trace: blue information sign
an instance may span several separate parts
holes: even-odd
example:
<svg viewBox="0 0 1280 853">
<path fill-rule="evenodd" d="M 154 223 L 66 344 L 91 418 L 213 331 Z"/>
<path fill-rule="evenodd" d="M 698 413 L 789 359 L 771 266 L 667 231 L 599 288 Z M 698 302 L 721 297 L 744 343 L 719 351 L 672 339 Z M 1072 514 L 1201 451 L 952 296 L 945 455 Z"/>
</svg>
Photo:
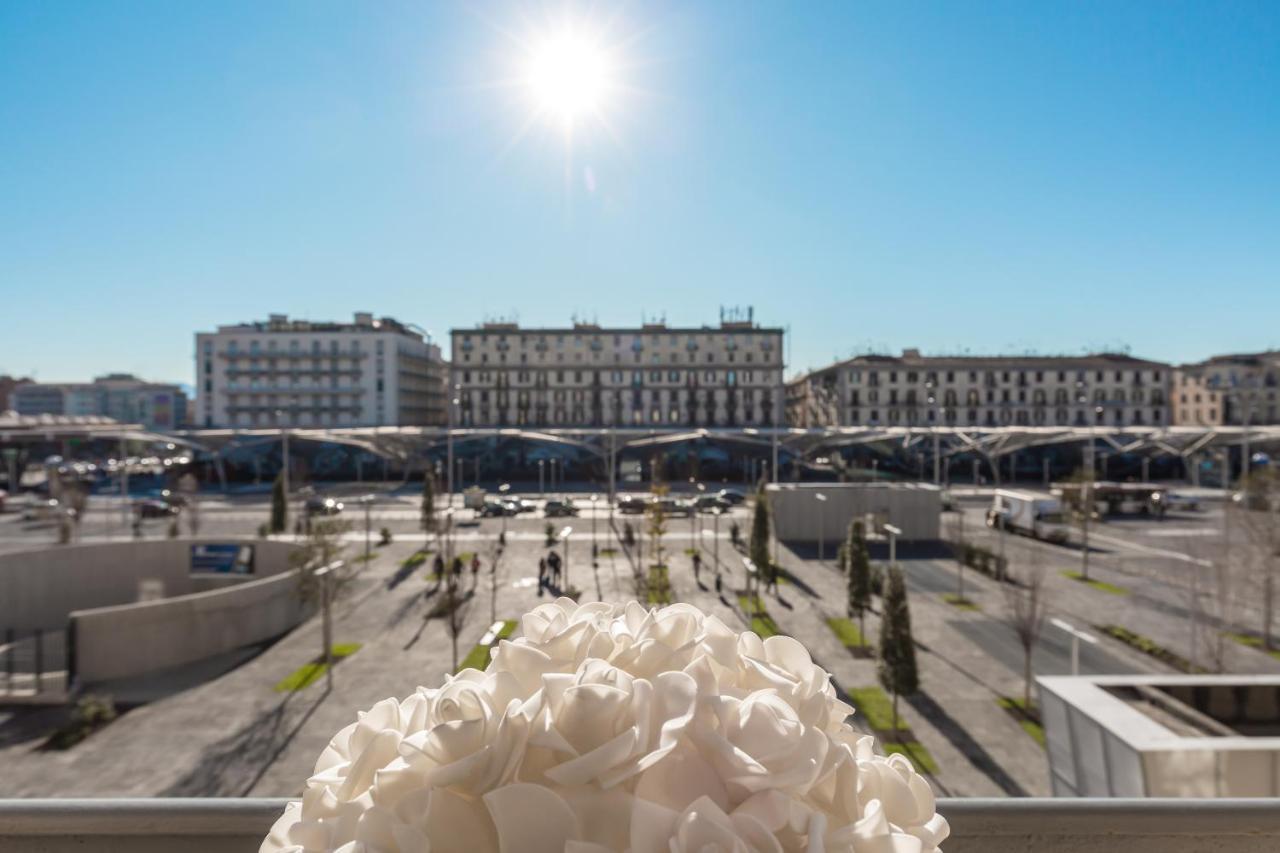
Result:
<svg viewBox="0 0 1280 853">
<path fill-rule="evenodd" d="M 191 546 L 191 573 L 240 574 L 252 574 L 254 570 L 253 563 L 253 545 L 219 544 L 199 544 Z"/>
</svg>

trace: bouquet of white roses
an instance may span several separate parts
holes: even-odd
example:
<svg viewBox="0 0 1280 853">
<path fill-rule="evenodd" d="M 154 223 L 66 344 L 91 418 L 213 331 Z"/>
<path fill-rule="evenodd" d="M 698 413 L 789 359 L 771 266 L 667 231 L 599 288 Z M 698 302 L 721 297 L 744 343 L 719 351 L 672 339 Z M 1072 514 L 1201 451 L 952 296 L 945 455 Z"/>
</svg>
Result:
<svg viewBox="0 0 1280 853">
<path fill-rule="evenodd" d="M 301 801 L 289 804 L 261 847 L 261 851 L 334 851 L 596 853 L 607 851 L 855 851 L 859 853 L 930 853 L 949 833 L 928 785 L 903 756 L 876 756 L 871 737 L 858 734 L 845 721 L 853 709 L 836 698 L 829 676 L 793 638 L 737 632 L 685 603 L 657 609 L 562 599 L 523 616 L 523 637 L 500 645 L 486 671 L 464 670 L 438 688 L 420 688 L 405 700 L 384 699 L 337 734 L 320 757 Z"/>
</svg>

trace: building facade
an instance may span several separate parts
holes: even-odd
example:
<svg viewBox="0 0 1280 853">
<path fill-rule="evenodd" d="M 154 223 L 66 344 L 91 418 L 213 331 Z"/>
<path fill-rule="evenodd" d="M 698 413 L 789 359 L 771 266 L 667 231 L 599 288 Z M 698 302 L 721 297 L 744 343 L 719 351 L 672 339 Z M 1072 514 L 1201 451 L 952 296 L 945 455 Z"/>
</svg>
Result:
<svg viewBox="0 0 1280 853">
<path fill-rule="evenodd" d="M 230 325 L 196 335 L 197 427 L 247 428 L 283 426 L 316 428 L 397 425 L 442 425 L 446 418 L 444 384 L 448 372 L 439 349 L 423 331 L 390 318 L 375 319 L 371 313 L 356 313 L 351 323 L 290 320 L 286 315 L 271 315 L 267 321 Z"/>
<path fill-rule="evenodd" d="M 1175 421 L 1182 425 L 1210 426 L 1223 425 L 1272 425 L 1280 423 L 1280 401 L 1276 398 L 1280 387 L 1280 352 L 1270 351 L 1250 354 L 1233 354 L 1216 356 L 1199 363 L 1182 365 L 1175 371 Z"/>
<path fill-rule="evenodd" d="M 792 382 L 789 391 L 789 422 L 797 426 L 1118 426 L 1167 425 L 1170 421 L 1169 397 L 1172 370 L 1165 364 L 1112 353 L 1081 356 L 925 356 L 910 348 L 900 356 L 862 355 L 812 372 Z"/>
<path fill-rule="evenodd" d="M 29 384 L 32 380 L 28 378 L 22 378 L 14 377 L 6 374 L 0 376 L 0 412 L 10 411 L 13 408 L 11 398 L 12 393 L 15 388 L 25 384 Z"/>
<path fill-rule="evenodd" d="M 462 426 L 623 427 L 656 428 L 782 426 L 783 329 L 757 327 L 752 321 L 723 320 L 718 327 L 676 328 L 659 323 L 627 328 L 608 328 L 579 322 L 570 327 L 521 329 L 516 323 L 486 323 L 476 328 L 452 330 L 452 381 L 459 399 L 457 422 Z"/>
<path fill-rule="evenodd" d="M 95 379 L 90 383 L 28 383 L 17 386 L 11 393 L 11 402 L 14 410 L 23 415 L 40 415 L 105 416 L 124 423 L 138 423 L 150 430 L 161 431 L 180 429 L 186 425 L 187 394 L 177 384 L 148 382 L 129 374 L 109 374 Z"/>
</svg>

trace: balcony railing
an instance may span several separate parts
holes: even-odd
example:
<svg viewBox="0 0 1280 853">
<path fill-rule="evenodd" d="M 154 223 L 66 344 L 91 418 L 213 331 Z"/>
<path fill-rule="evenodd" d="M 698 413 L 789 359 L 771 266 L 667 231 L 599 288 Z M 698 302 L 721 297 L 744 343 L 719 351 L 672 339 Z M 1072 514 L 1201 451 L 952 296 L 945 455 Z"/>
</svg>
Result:
<svg viewBox="0 0 1280 853">
<path fill-rule="evenodd" d="M 1274 800 L 964 799 L 939 801 L 939 808 L 952 825 L 952 836 L 942 846 L 947 853 L 1075 853 L 1269 853 L 1280 848 L 1280 802 Z M 0 851 L 55 853 L 86 850 L 149 853 L 154 851 L 195 850 L 208 853 L 255 850 L 284 805 L 284 800 L 254 799 L 102 799 L 94 800 L 0 800 Z"/>
</svg>

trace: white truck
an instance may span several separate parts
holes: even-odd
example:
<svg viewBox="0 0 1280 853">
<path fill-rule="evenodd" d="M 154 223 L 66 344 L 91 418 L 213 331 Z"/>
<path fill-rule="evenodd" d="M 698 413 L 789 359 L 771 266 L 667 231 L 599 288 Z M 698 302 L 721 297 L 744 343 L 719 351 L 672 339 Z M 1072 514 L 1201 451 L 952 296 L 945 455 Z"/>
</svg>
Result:
<svg viewBox="0 0 1280 853">
<path fill-rule="evenodd" d="M 1060 499 L 1047 494 L 999 489 L 995 492 L 991 509 L 987 512 L 987 523 L 989 527 L 999 527 L 1012 532 L 1020 532 L 1037 539 L 1060 543 L 1068 539 L 1068 527 Z"/>
</svg>

